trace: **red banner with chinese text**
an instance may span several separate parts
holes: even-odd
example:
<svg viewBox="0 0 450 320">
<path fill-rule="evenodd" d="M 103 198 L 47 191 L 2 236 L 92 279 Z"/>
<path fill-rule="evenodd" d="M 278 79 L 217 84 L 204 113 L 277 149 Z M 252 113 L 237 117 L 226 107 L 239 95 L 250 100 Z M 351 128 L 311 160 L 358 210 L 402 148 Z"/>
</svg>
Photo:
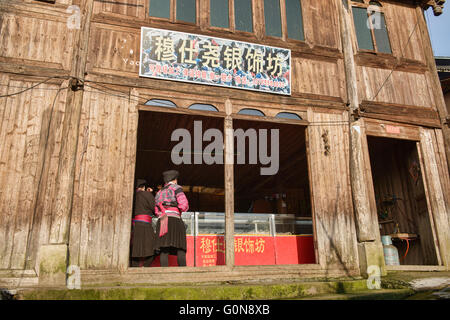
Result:
<svg viewBox="0 0 450 320">
<path fill-rule="evenodd" d="M 234 236 L 235 260 L 235 265 L 273 265 L 296 264 L 311 264 L 315 263 L 315 256 L 313 236 L 249 236 Z M 186 253 L 187 266 L 208 266 L 225 265 L 225 243 L 223 235 L 200 235 L 196 237 L 192 236 L 187 236 L 187 255 Z M 177 260 L 176 256 L 169 255 L 169 266 L 177 266 Z M 152 267 L 160 266 L 158 256 L 153 263 Z"/>
</svg>

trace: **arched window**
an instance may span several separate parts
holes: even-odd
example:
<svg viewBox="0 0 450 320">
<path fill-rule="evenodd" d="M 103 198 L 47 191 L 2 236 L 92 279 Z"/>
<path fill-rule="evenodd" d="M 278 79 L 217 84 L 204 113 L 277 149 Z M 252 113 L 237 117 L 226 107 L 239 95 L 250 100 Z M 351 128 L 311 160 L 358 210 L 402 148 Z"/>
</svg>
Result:
<svg viewBox="0 0 450 320">
<path fill-rule="evenodd" d="M 294 120 L 302 120 L 302 118 L 298 115 L 294 113 L 286 112 L 281 112 L 276 115 L 277 118 L 289 119 Z"/>
<path fill-rule="evenodd" d="M 244 115 L 259 116 L 265 117 L 265 114 L 259 110 L 255 109 L 248 108 L 244 108 L 239 111 L 238 114 Z"/>
<path fill-rule="evenodd" d="M 392 53 L 390 42 L 386 25 L 386 22 L 381 3 L 377 1 L 359 0 L 352 0 L 352 9 L 355 31 L 357 39 L 358 47 L 361 50 L 375 51 L 389 54 Z"/>
<path fill-rule="evenodd" d="M 218 112 L 218 110 L 215 106 L 208 104 L 194 104 L 190 106 L 189 109 L 194 110 L 207 111 Z"/>
<path fill-rule="evenodd" d="M 159 99 L 151 99 L 146 102 L 145 105 L 149 106 L 153 106 L 171 108 L 175 108 L 177 107 L 172 101 Z"/>
</svg>

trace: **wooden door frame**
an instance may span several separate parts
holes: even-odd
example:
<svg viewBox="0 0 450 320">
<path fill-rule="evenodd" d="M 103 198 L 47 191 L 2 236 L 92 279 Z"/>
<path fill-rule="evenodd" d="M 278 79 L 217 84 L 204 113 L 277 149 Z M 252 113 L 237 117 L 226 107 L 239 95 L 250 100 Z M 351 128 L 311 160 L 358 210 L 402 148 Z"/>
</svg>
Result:
<svg viewBox="0 0 450 320">
<path fill-rule="evenodd" d="M 371 181 L 366 181 L 370 187 L 370 200 L 376 209 L 377 207 L 375 200 L 374 188 L 367 137 L 389 138 L 407 141 L 412 141 L 416 143 L 416 149 L 420 163 L 421 177 L 423 182 L 427 206 L 427 211 L 434 243 L 436 257 L 438 264 L 435 266 L 443 266 L 441 255 L 442 254 L 439 247 L 436 232 L 435 221 L 430 202 L 429 186 L 428 185 L 429 181 L 425 174 L 425 165 L 423 159 L 423 152 L 421 134 L 421 127 L 386 121 L 371 119 L 363 119 L 365 129 L 364 131 L 366 150 L 363 150 L 365 158 L 368 159 L 367 164 L 370 175 L 366 178 Z M 413 265 L 405 265 L 400 267 L 429 267 L 431 266 Z M 391 265 L 386 267 L 390 269 Z"/>
<path fill-rule="evenodd" d="M 305 131 L 306 160 L 307 160 L 309 188 L 313 228 L 313 238 L 316 263 L 312 264 L 282 265 L 265 265 L 257 267 L 273 270 L 279 268 L 283 270 L 287 268 L 298 268 L 299 270 L 320 269 L 319 258 L 317 247 L 314 210 L 313 201 L 313 188 L 311 184 L 310 160 L 308 152 L 309 148 L 308 143 L 308 126 L 309 122 L 305 120 L 295 120 L 285 119 L 267 116 L 263 117 L 251 116 L 232 113 L 232 107 L 230 102 L 229 112 L 218 111 L 216 112 L 193 110 L 183 107 L 175 107 L 171 108 L 152 106 L 141 104 L 137 105 L 137 123 L 139 120 L 139 112 L 141 111 L 165 113 L 169 113 L 177 115 L 195 115 L 202 116 L 223 118 L 224 126 L 224 138 L 226 139 L 225 131 L 230 125 L 226 122 L 231 120 L 231 129 L 234 129 L 233 120 L 247 120 L 259 122 L 263 122 L 285 124 L 301 126 Z M 209 266 L 211 271 L 223 270 L 225 268 L 229 270 L 236 268 L 256 267 L 254 266 L 236 266 L 232 257 L 232 264 L 227 264 L 224 266 Z M 234 199 L 234 180 L 232 191 L 230 191 L 225 180 L 225 188 L 226 198 Z M 191 272 L 200 267 L 182 267 L 187 272 Z M 232 210 L 233 213 L 235 208 L 227 208 L 227 201 L 225 204 L 225 212 Z M 229 253 L 226 247 L 226 256 L 228 259 L 230 254 L 234 254 L 234 250 Z M 227 162 L 227 157 L 224 157 L 224 170 L 226 170 Z M 137 136 L 136 138 L 136 153 L 137 151 Z M 224 171 L 224 180 L 227 175 Z M 225 231 L 225 239 L 228 234 Z M 128 247 L 128 256 L 130 249 Z M 131 215 L 130 217 L 130 225 L 131 223 Z M 234 244 L 230 248 L 234 248 Z M 235 164 L 233 163 L 233 170 Z M 129 265 L 127 269 L 131 268 Z M 182 98 L 177 100 L 183 100 Z"/>
</svg>

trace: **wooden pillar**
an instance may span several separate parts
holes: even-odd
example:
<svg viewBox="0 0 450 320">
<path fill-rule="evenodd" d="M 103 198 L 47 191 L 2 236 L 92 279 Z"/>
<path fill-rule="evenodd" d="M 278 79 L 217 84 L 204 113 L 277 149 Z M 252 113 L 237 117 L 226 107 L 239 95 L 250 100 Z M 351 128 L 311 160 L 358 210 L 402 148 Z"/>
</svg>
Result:
<svg viewBox="0 0 450 320">
<path fill-rule="evenodd" d="M 56 188 L 58 191 L 54 210 L 56 219 L 52 223 L 50 237 L 50 243 L 68 243 L 70 226 L 70 218 L 73 195 L 74 177 L 76 157 L 79 133 L 79 125 L 81 117 L 81 112 L 83 100 L 83 90 L 69 90 L 66 105 L 66 117 L 63 126 L 63 138 L 59 160 L 58 173 L 56 179 Z M 93 7 L 93 0 L 86 0 L 81 3 L 82 24 L 76 44 L 74 48 L 73 55 L 71 76 L 83 81 L 85 77 L 85 73 L 88 51 L 90 31 L 90 24 Z"/>
<path fill-rule="evenodd" d="M 368 160 L 368 154 L 366 137 L 363 131 L 364 127 L 364 123 L 362 119 L 358 119 L 359 103 L 356 68 L 352 43 L 351 24 L 347 0 L 342 0 L 340 6 L 340 27 L 345 66 L 347 97 L 348 97 L 349 115 L 350 174 L 352 191 L 353 205 L 355 215 L 358 245 L 358 249 L 360 257 L 360 272 L 365 275 L 369 265 L 378 265 L 381 269 L 383 274 L 385 274 L 383 250 L 381 245 L 378 224 L 376 208 L 373 197 L 373 189 L 370 171 L 370 163 Z"/>
<path fill-rule="evenodd" d="M 75 165 L 82 105 L 83 101 L 83 90 L 71 89 L 84 80 L 87 59 L 90 29 L 90 24 L 93 8 L 94 0 L 79 0 L 77 4 L 80 8 L 81 16 L 80 30 L 74 30 L 75 34 L 72 55 L 72 68 L 70 74 L 72 79 L 67 90 L 64 118 L 62 125 L 62 135 L 61 148 L 59 156 L 58 171 L 56 177 L 56 197 L 53 209 L 51 225 L 49 229 L 49 239 L 48 244 L 63 244 L 67 245 L 69 240 L 70 218 L 73 195 L 74 177 Z M 37 261 L 37 254 L 40 245 L 44 245 L 40 242 L 40 219 L 34 219 L 32 229 L 30 246 L 27 252 L 27 261 L 26 268 L 33 268 Z M 41 202 L 44 197 L 39 189 L 37 197 L 36 211 L 42 206 Z M 44 155 L 43 166 L 48 166 L 52 155 L 48 152 Z M 73 82 L 74 78 L 82 80 L 80 82 Z"/>
<path fill-rule="evenodd" d="M 225 143 L 225 164 L 224 168 L 225 172 L 225 232 L 226 254 L 226 266 L 230 268 L 234 267 L 234 224 L 234 145 L 233 122 L 231 117 L 232 109 L 232 105 L 229 99 L 226 100 L 225 107 L 226 113 L 227 115 L 224 121 Z"/>
<path fill-rule="evenodd" d="M 448 187 L 449 183 L 447 170 L 442 170 L 445 165 L 443 159 L 439 157 L 438 146 L 439 142 L 433 129 L 429 129 L 421 128 L 420 133 L 421 140 L 419 153 L 420 152 L 423 164 L 423 171 L 422 175 L 426 192 L 430 214 L 430 221 L 434 225 L 437 238 L 435 242 L 436 250 L 443 265 L 447 267 L 447 270 L 450 270 L 450 233 L 449 224 L 450 210 L 447 201 L 449 193 Z"/>
<path fill-rule="evenodd" d="M 417 5 L 416 12 L 419 30 L 425 55 L 426 62 L 429 69 L 428 76 L 431 81 L 431 88 L 436 102 L 436 106 L 441 122 L 443 135 L 445 143 L 445 150 L 447 161 L 447 166 L 450 171 L 450 137 L 449 116 L 442 90 L 437 70 L 428 29 L 425 19 L 423 9 Z"/>
</svg>

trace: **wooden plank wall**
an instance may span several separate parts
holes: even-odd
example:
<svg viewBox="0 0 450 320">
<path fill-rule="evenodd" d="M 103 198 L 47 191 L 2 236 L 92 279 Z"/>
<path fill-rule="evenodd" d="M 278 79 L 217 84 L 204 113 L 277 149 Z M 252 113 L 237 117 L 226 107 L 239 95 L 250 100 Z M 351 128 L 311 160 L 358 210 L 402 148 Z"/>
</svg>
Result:
<svg viewBox="0 0 450 320">
<path fill-rule="evenodd" d="M 310 44 L 320 46 L 332 48 L 340 48 L 340 37 L 338 28 L 319 28 L 323 23 L 324 20 L 333 25 L 338 25 L 337 7 L 341 2 L 334 0 L 323 1 L 309 0 L 302 0 L 302 12 L 303 16 L 305 37 Z M 144 20 L 148 19 L 148 0 L 122 0 L 116 4 L 105 2 L 106 3 L 96 2 L 94 8 L 94 14 L 105 16 L 112 16 Z M 200 7 L 197 10 L 201 28 L 205 30 L 209 30 L 209 25 L 205 24 L 209 21 L 209 0 L 196 1 Z M 256 22 L 255 34 L 262 30 L 260 27 L 262 23 L 255 21 L 256 17 L 261 20 L 260 11 L 263 6 L 263 0 L 253 0 L 254 21 Z M 224 36 L 220 32 L 216 32 L 220 36 Z"/>
<path fill-rule="evenodd" d="M 385 15 L 393 55 L 373 55 L 360 52 L 356 54 L 358 83 L 358 91 L 360 102 L 364 100 L 382 103 L 390 103 L 421 107 L 436 110 L 436 103 L 431 88 L 431 76 L 426 66 L 426 62 L 422 36 L 416 12 L 416 6 L 397 2 L 383 1 L 383 11 Z M 356 51 L 356 41 L 353 47 Z"/>
<path fill-rule="evenodd" d="M 319 254 L 319 263 L 325 268 L 336 267 L 345 269 L 349 271 L 358 266 L 357 241 L 350 186 L 349 165 L 349 149 L 348 126 L 345 122 L 348 118 L 345 112 L 341 114 L 319 113 L 310 111 L 308 115 L 311 122 L 318 123 L 308 127 L 309 152 L 308 159 L 310 170 L 314 227 L 316 232 L 316 249 Z M 324 155 L 326 143 L 330 145 L 330 153 L 326 156 Z M 328 132 L 326 139 L 322 136 Z"/>
<path fill-rule="evenodd" d="M 24 267 L 26 250 L 35 211 L 34 225 L 39 229 L 41 220 L 43 225 L 50 226 L 53 214 L 51 209 L 55 195 L 54 180 L 58 167 L 58 157 L 61 138 L 61 124 L 64 117 L 64 111 L 66 90 L 61 90 L 57 96 L 58 90 L 61 85 L 56 83 L 47 83 L 22 94 L 0 99 L 0 186 L 0 251 L 0 269 L 20 269 Z M 35 80 L 24 81 L 22 77 L 3 74 L 0 77 L 0 94 L 12 94 L 34 85 L 39 81 Z M 40 233 L 41 240 L 45 243 L 49 236 L 48 229 L 44 228 Z M 44 168 L 42 159 L 47 151 L 51 156 L 49 163 Z M 39 185 L 42 189 L 42 199 L 37 200 Z M 66 82 L 62 87 L 68 87 Z"/>
<path fill-rule="evenodd" d="M 273 44 L 285 47 L 291 47 L 294 52 L 292 61 L 293 69 L 292 84 L 293 96 L 299 95 L 314 96 L 327 99 L 333 98 L 341 101 L 345 101 L 345 79 L 342 61 L 336 55 L 341 46 L 340 41 L 339 28 L 319 28 L 324 19 L 338 25 L 337 1 L 323 1 L 303 0 L 302 7 L 306 42 L 313 48 L 317 47 L 320 54 L 316 56 L 311 54 L 311 49 L 306 50 L 307 56 L 301 58 L 295 57 L 296 51 L 300 51 L 298 46 L 294 46 L 290 43 L 280 40 Z M 93 72 L 110 74 L 133 78 L 138 78 L 139 70 L 138 64 L 139 60 L 140 38 L 140 26 L 149 24 L 145 21 L 147 13 L 140 7 L 122 5 L 127 3 L 147 6 L 148 1 L 124 0 L 121 4 L 95 3 L 96 16 L 91 35 L 94 43 L 102 43 L 102 46 L 90 46 L 88 69 Z M 113 17 L 119 14 L 125 18 L 135 17 L 143 20 L 140 24 L 130 21 L 127 27 L 115 23 Z M 213 36 L 224 37 L 223 33 L 199 28 L 191 32 L 200 33 L 207 33 Z M 174 28 L 172 23 L 162 24 L 155 27 L 168 28 Z M 240 39 L 245 41 L 262 42 L 256 39 Z M 238 35 L 231 34 L 227 37 L 239 39 Z M 174 87 L 182 86 L 174 82 Z M 199 12 L 203 16 L 208 12 Z M 153 81 L 146 78 L 147 82 Z"/>
<path fill-rule="evenodd" d="M 312 45 L 321 46 L 338 49 L 341 50 L 341 42 L 339 28 L 326 28 L 322 27 L 325 20 L 329 26 L 339 26 L 338 5 L 340 5 L 340 1 L 333 1 L 302 0 L 301 3 L 304 26 L 305 40 Z"/>
<path fill-rule="evenodd" d="M 144 18 L 146 14 L 146 10 L 147 6 L 146 2 L 150 1 L 132 0 L 123 0 L 117 3 L 109 2 L 105 2 L 101 3 L 101 2 L 96 3 L 94 8 L 95 12 L 100 12 L 126 16 L 140 18 Z"/>
<path fill-rule="evenodd" d="M 450 262 L 450 227 L 449 219 L 450 215 L 449 200 L 450 195 L 449 180 L 449 176 L 444 148 L 444 143 L 442 135 L 439 130 L 421 128 L 421 139 L 420 144 L 422 160 L 424 165 L 423 171 L 426 183 L 426 191 L 428 198 L 428 203 L 431 213 L 431 218 L 436 230 L 436 244 L 443 264 L 448 266 Z"/>
<path fill-rule="evenodd" d="M 360 102 L 364 101 L 372 101 L 422 107 L 434 110 L 434 99 L 428 90 L 427 75 L 401 71 L 395 71 L 390 75 L 391 69 L 378 68 L 363 66 L 357 66 L 358 82 L 358 89 Z"/>
<path fill-rule="evenodd" d="M 384 11 L 393 53 L 396 56 L 425 63 L 425 55 L 421 36 L 417 22 L 417 18 L 415 10 L 415 6 L 408 5 L 397 2 L 389 2 L 383 1 L 383 9 Z"/>
<path fill-rule="evenodd" d="M 70 263 L 75 264 L 83 268 L 98 269 L 105 268 L 120 268 L 128 266 L 129 241 L 131 222 L 136 151 L 136 144 L 138 116 L 136 107 L 137 103 L 132 97 L 119 97 L 113 90 L 108 93 L 101 92 L 88 87 L 85 91 L 80 128 L 81 135 L 79 141 L 76 163 L 74 194 L 70 235 Z M 133 89 L 130 94 L 138 95 Z"/>
<path fill-rule="evenodd" d="M 345 82 L 343 62 L 342 60 L 335 61 L 319 60 L 300 58 L 293 58 L 292 61 L 293 64 L 292 87 L 293 94 L 306 94 L 319 95 L 325 97 L 336 97 L 344 101 L 346 96 L 345 87 Z"/>
<path fill-rule="evenodd" d="M 139 68 L 138 64 L 140 59 L 140 29 L 136 29 L 120 27 L 102 24 L 93 24 L 91 32 L 91 36 L 94 43 L 101 43 L 104 45 L 98 46 L 90 46 L 89 55 L 88 69 L 101 73 L 106 73 L 134 78 L 139 77 Z"/>
<path fill-rule="evenodd" d="M 57 20 L 38 15 L 28 16 L 23 16 L 15 14 L 4 14 L 0 31 L 0 62 L 25 63 L 40 67 L 54 68 L 70 70 L 71 66 L 72 57 L 71 57 L 74 32 L 62 32 L 62 30 L 67 30 L 66 23 L 66 19 L 63 17 Z"/>
</svg>

